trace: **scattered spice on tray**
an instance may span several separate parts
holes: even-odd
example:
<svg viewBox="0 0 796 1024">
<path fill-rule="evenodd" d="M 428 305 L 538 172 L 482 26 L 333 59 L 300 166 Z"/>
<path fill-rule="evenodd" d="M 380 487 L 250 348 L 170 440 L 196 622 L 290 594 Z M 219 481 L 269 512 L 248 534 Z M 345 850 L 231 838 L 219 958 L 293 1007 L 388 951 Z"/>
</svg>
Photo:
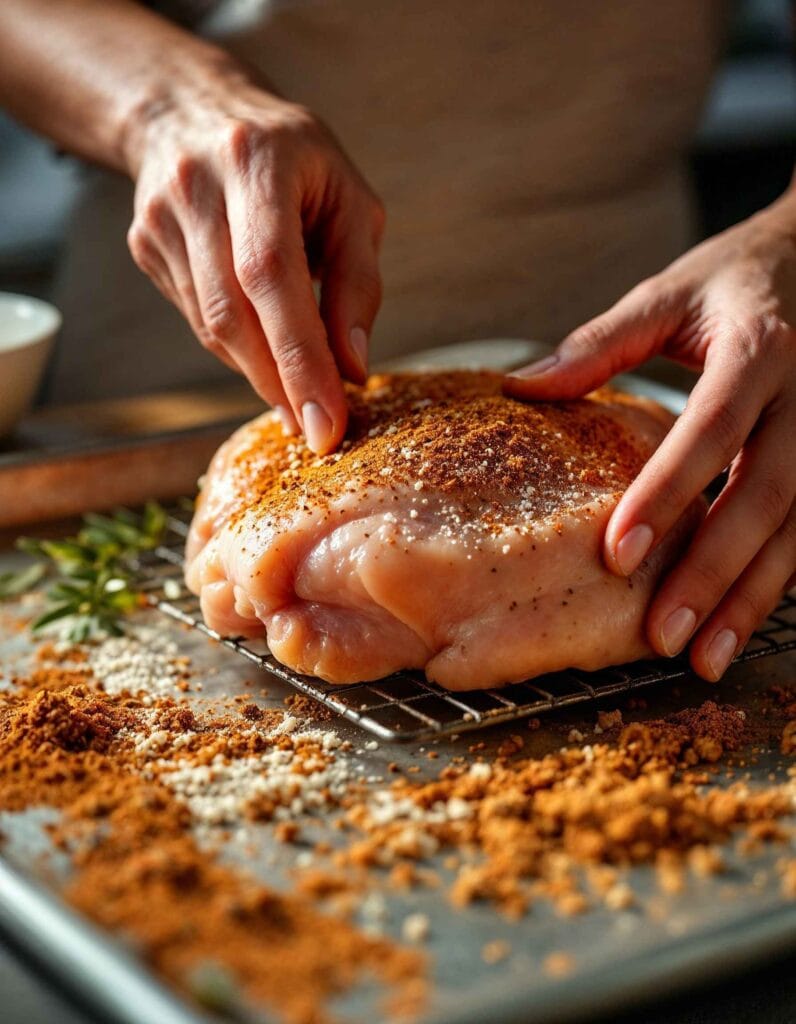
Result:
<svg viewBox="0 0 796 1024">
<path fill-rule="evenodd" d="M 219 1009 L 219 976 L 234 980 L 223 1000 L 259 1003 L 277 1011 L 286 1021 L 316 1024 L 326 1018 L 323 1004 L 371 976 L 387 986 L 396 1012 L 416 1009 L 424 994 L 424 956 L 381 937 L 367 934 L 344 919 L 318 912 L 311 899 L 300 893 L 281 894 L 225 864 L 197 840 L 194 827 L 208 818 L 207 801 L 221 809 L 212 819 L 234 819 L 253 789 L 273 814 L 314 792 L 322 802 L 334 801 L 334 780 L 324 776 L 324 785 L 310 786 L 307 781 L 330 771 L 334 734 L 301 731 L 293 717 L 277 710 L 252 723 L 239 715 L 202 715 L 169 699 L 157 698 L 148 706 L 129 694 L 106 694 L 93 687 L 87 668 L 71 677 L 58 661 L 47 662 L 45 653 L 32 675 L 0 695 L 0 809 L 13 811 L 44 804 L 64 812 L 51 831 L 57 844 L 70 853 L 75 872 L 64 893 L 68 901 L 100 925 L 127 936 L 144 959 L 179 988 Z M 229 774 L 233 764 L 246 767 L 250 780 L 265 779 L 271 785 L 267 797 L 253 786 L 237 791 Z M 193 770 L 200 780 L 195 793 L 184 780 Z"/>
<path fill-rule="evenodd" d="M 787 836 L 776 820 L 793 812 L 796 782 L 757 790 L 742 782 L 730 786 L 710 785 L 704 766 L 715 764 L 725 751 L 738 751 L 744 739 L 745 713 L 710 701 L 662 720 L 625 725 L 616 742 L 567 747 L 543 757 L 516 759 L 517 745 L 509 741 L 500 748 L 496 761 L 447 765 L 433 782 L 414 781 L 404 776 L 351 806 L 348 816 L 360 837 L 335 857 L 339 865 L 391 867 L 402 859 L 423 859 L 441 850 L 457 850 L 463 855 L 450 890 L 450 900 L 460 908 L 476 900 L 492 901 L 510 916 L 521 916 L 536 896 L 548 897 L 566 917 L 586 911 L 595 898 L 612 909 L 626 908 L 633 898 L 617 880 L 598 892 L 584 893 L 578 869 L 599 864 L 617 868 L 643 863 L 656 865 L 661 888 L 671 893 L 683 887 L 686 868 L 699 875 L 722 872 L 724 861 L 715 848 L 739 828 L 767 842 Z M 618 725 L 618 718 L 612 715 L 608 728 Z"/>
<path fill-rule="evenodd" d="M 150 646 L 147 632 L 84 646 L 42 645 L 32 667 L 0 692 L 0 810 L 50 805 L 63 812 L 52 837 L 71 857 L 75 872 L 64 896 L 102 926 L 126 936 L 149 964 L 182 991 L 217 1010 L 260 1003 L 287 1021 L 308 1024 L 327 1020 L 325 1005 L 371 976 L 389 989 L 392 1012 L 415 1012 L 426 997 L 427 961 L 419 946 L 433 938 L 430 919 L 423 913 L 404 914 L 399 933 L 411 949 L 384 937 L 386 906 L 383 891 L 442 885 L 442 874 L 423 862 L 441 852 L 441 868 L 454 876 L 448 894 L 456 908 L 484 899 L 516 918 L 538 899 L 551 900 L 561 916 L 579 915 L 598 905 L 619 912 L 639 904 L 623 869 L 635 864 L 653 865 L 662 892 L 679 893 L 690 876 L 707 877 L 725 870 L 725 841 L 733 836 L 741 854 L 790 838 L 784 818 L 794 810 L 796 768 L 788 782 L 754 789 L 744 779 L 728 786 L 714 778 L 720 759 L 745 757 L 753 729 L 742 710 L 710 701 L 660 721 L 628 722 L 618 711 L 601 713 L 599 743 L 585 743 L 530 758 L 528 733 L 508 735 L 489 759 L 484 741 L 444 764 L 428 782 L 417 763 L 384 781 L 363 776 L 349 745 L 326 722 L 319 728 L 316 703 L 295 696 L 282 708 L 262 708 L 247 695 L 218 706 L 194 697 L 188 705 L 177 684 L 188 680 L 198 693 L 188 662 L 167 639 Z M 220 840 L 252 821 L 272 821 L 278 841 L 298 844 L 291 891 L 278 893 L 219 858 Z M 771 694 L 770 734 L 786 742 L 796 703 L 787 687 Z M 796 898 L 795 862 L 783 854 L 775 868 L 783 898 Z M 577 966 L 568 952 L 552 952 L 541 966 L 551 977 L 564 977 Z M 512 955 L 510 945 L 497 938 L 483 946 L 482 960 L 495 965 Z M 328 822 L 330 841 L 304 838 L 307 815 Z"/>
</svg>

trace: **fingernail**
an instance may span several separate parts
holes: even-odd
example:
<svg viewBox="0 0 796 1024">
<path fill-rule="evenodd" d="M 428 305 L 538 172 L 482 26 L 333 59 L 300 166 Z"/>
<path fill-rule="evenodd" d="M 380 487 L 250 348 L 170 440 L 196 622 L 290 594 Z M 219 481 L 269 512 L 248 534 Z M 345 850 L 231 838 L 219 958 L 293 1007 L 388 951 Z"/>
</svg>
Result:
<svg viewBox="0 0 796 1024">
<path fill-rule="evenodd" d="M 364 329 L 360 327 L 354 327 L 351 331 L 349 337 L 349 345 L 352 356 L 360 369 L 363 376 L 367 376 L 368 370 L 368 336 Z"/>
<path fill-rule="evenodd" d="M 520 369 L 511 372 L 508 376 L 515 378 L 524 379 L 535 377 L 546 372 L 560 362 L 560 358 L 558 352 L 545 357 L 540 360 Z"/>
<path fill-rule="evenodd" d="M 696 614 L 691 608 L 682 607 L 677 609 L 668 616 L 661 627 L 660 636 L 661 644 L 667 656 L 672 657 L 680 653 L 692 635 L 696 624 Z"/>
<path fill-rule="evenodd" d="M 738 638 L 735 632 L 726 627 L 718 632 L 708 646 L 706 654 L 707 663 L 711 673 L 716 681 L 723 675 L 733 658 L 738 646 Z"/>
<path fill-rule="evenodd" d="M 314 402 L 305 402 L 302 407 L 302 415 L 303 427 L 308 446 L 318 454 L 324 454 L 329 450 L 332 430 L 332 422 L 321 406 Z"/>
<path fill-rule="evenodd" d="M 629 576 L 636 570 L 647 554 L 652 544 L 654 537 L 654 532 L 648 524 L 637 524 L 624 534 L 615 547 L 614 557 L 620 570 L 624 575 Z"/>
<path fill-rule="evenodd" d="M 283 432 L 287 437 L 296 433 L 296 421 L 291 411 L 282 405 L 277 405 L 272 408 L 279 418 Z"/>
</svg>

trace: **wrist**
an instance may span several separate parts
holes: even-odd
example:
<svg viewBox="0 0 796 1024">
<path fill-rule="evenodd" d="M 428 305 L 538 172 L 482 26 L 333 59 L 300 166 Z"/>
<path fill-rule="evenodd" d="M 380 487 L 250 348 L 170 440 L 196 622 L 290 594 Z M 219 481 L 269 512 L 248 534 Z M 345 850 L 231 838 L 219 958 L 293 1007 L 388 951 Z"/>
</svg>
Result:
<svg viewBox="0 0 796 1024">
<path fill-rule="evenodd" d="M 192 40 L 186 51 L 170 54 L 156 74 L 143 76 L 138 88 L 132 90 L 132 98 L 118 118 L 117 144 L 120 165 L 132 178 L 136 178 L 146 152 L 153 140 L 161 135 L 170 123 L 195 119 L 197 111 L 205 112 L 218 104 L 218 96 L 239 94 L 251 86 L 251 80 L 245 70 L 224 50 L 199 40 Z"/>
</svg>

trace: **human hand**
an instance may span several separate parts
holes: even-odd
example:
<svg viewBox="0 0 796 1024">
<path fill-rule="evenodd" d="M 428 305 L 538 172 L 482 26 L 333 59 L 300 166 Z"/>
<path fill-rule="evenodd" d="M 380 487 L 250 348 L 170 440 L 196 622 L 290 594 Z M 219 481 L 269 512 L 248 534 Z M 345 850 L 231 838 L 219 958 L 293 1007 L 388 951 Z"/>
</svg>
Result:
<svg viewBox="0 0 796 1024">
<path fill-rule="evenodd" d="M 617 574 L 630 575 L 712 479 L 729 466 L 728 480 L 682 558 L 663 581 L 647 613 L 649 644 L 661 655 L 674 656 L 690 642 L 691 666 L 702 677 L 717 681 L 796 576 L 796 189 L 775 204 L 747 221 L 691 250 L 661 273 L 641 283 L 609 310 L 567 336 L 552 355 L 506 377 L 505 391 L 522 399 L 565 399 L 580 396 L 659 352 L 702 372 L 682 415 L 615 508 L 605 533 L 604 554 L 608 567 Z"/>
<path fill-rule="evenodd" d="M 311 113 L 252 84 L 238 72 L 208 75 L 201 93 L 190 92 L 146 113 L 127 145 L 129 169 L 136 181 L 135 212 L 127 242 L 136 263 L 185 316 L 201 343 L 228 365 L 246 376 L 260 396 L 277 408 L 288 431 L 301 426 L 312 449 L 323 454 L 337 446 L 346 428 L 347 407 L 340 374 L 359 383 L 366 378 L 368 339 L 381 297 L 378 250 L 385 219 L 380 203 L 328 131 Z M 313 290 L 313 276 L 321 281 L 320 309 Z"/>
</svg>

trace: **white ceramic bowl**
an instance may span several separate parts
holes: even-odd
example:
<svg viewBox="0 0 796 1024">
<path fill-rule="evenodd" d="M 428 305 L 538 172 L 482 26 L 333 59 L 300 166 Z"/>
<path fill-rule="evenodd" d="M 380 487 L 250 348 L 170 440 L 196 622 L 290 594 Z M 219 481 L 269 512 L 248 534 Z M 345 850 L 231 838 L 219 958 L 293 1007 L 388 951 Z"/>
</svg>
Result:
<svg viewBox="0 0 796 1024">
<path fill-rule="evenodd" d="M 54 338 L 61 324 L 61 315 L 55 307 L 43 301 L 25 296 L 0 292 L 0 437 L 7 435 L 30 407 L 42 377 Z"/>
</svg>

